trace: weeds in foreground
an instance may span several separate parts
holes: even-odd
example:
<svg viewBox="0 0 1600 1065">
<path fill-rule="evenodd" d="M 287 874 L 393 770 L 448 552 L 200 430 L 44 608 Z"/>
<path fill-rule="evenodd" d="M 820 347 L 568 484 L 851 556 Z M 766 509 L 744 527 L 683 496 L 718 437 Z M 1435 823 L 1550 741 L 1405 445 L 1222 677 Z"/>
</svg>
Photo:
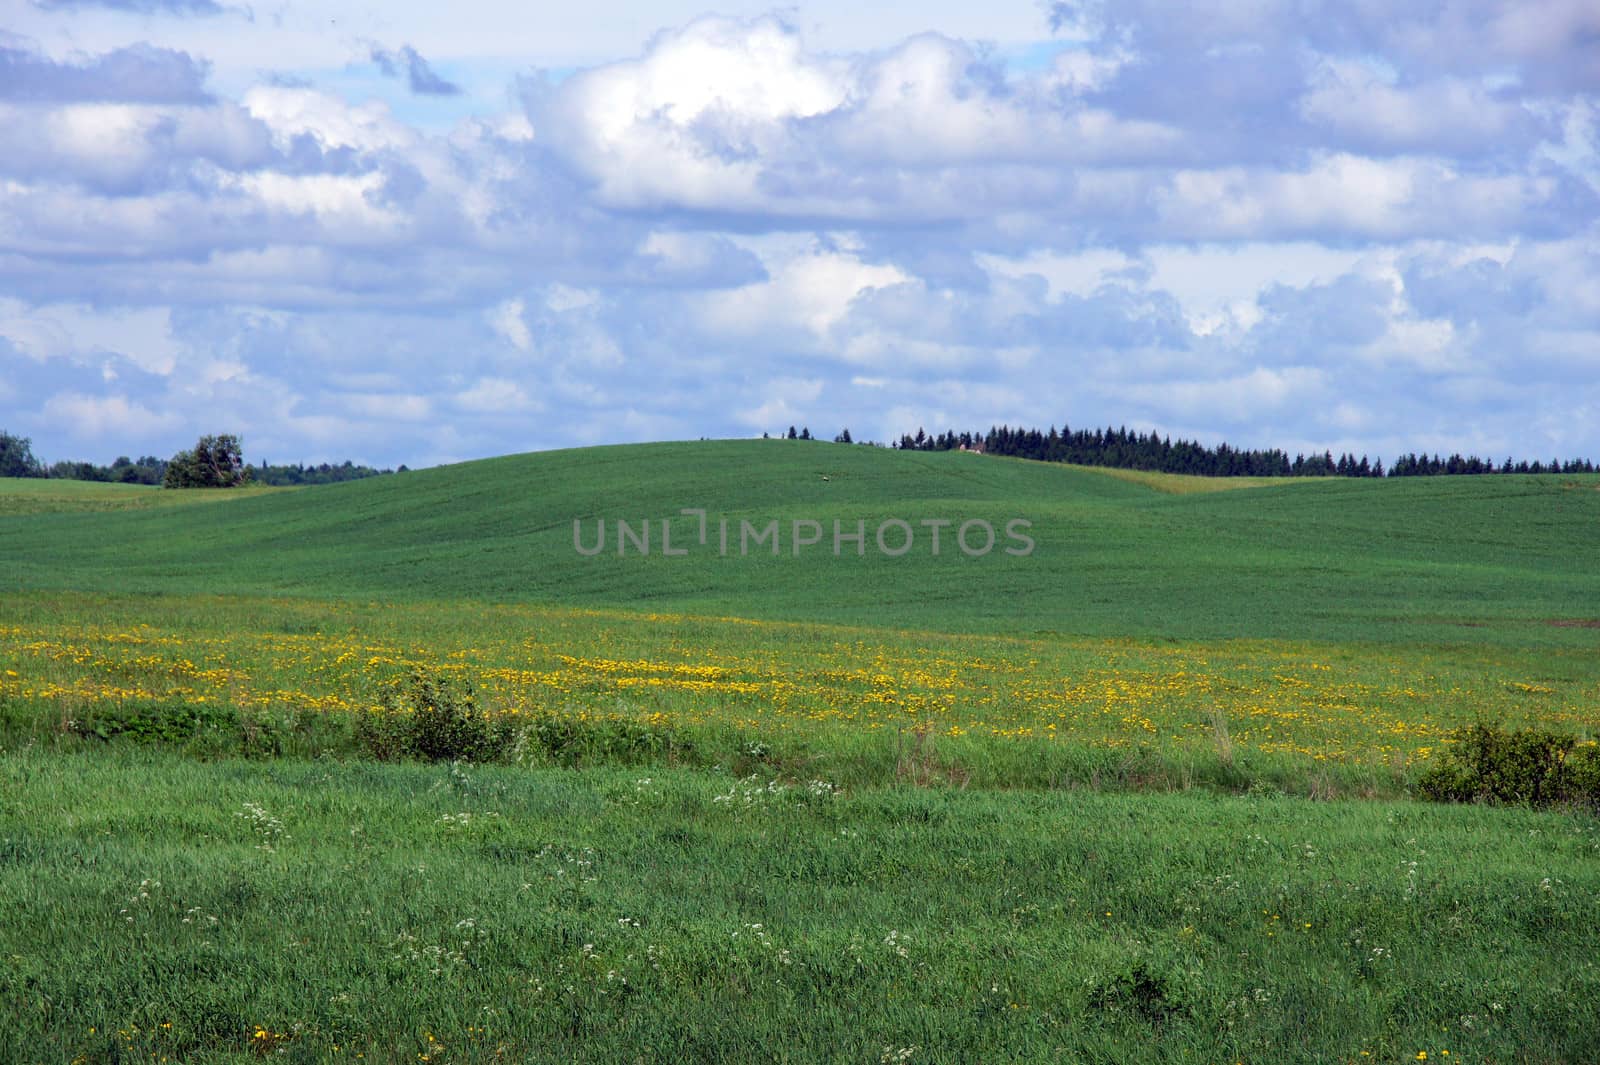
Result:
<svg viewBox="0 0 1600 1065">
<path fill-rule="evenodd" d="M 894 777 L 897 782 L 923 787 L 946 785 L 965 788 L 970 779 L 970 773 L 959 764 L 942 759 L 935 750 L 933 724 L 929 721 L 922 721 L 908 730 L 901 729 L 897 736 Z"/>
<path fill-rule="evenodd" d="M 1232 770 L 1235 762 L 1235 747 L 1229 728 L 1225 712 L 1219 707 L 1213 707 L 1210 712 L 1210 718 L 1213 746 L 1219 761 L 1225 769 Z"/>
</svg>

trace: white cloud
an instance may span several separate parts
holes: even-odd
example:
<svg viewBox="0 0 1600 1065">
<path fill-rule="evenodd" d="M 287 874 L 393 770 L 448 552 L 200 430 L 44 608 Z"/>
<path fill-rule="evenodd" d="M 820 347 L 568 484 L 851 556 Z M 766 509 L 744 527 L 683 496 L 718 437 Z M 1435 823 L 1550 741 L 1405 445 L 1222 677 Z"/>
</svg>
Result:
<svg viewBox="0 0 1600 1065">
<path fill-rule="evenodd" d="M 1258 236 L 1289 237 L 1335 233 L 1366 239 L 1394 239 L 1442 232 L 1448 218 L 1459 233 L 1496 232 L 1516 225 L 1555 191 L 1548 177 L 1467 175 L 1436 159 L 1419 157 L 1376 159 L 1343 152 L 1319 153 L 1302 170 L 1282 171 L 1237 167 L 1209 170 L 1179 170 L 1155 198 L 1160 219 L 1174 230 L 1201 237 L 1248 240 Z"/>
<path fill-rule="evenodd" d="M 432 402 L 425 396 L 413 394 L 376 394 L 348 393 L 339 397 L 340 406 L 358 418 L 385 421 L 416 422 L 426 419 L 434 412 Z"/>
<path fill-rule="evenodd" d="M 1406 364 L 1427 372 L 1440 373 L 1473 369 L 1456 342 L 1458 338 L 1454 327 L 1450 321 L 1404 319 L 1391 321 L 1384 335 L 1367 345 L 1361 352 L 1361 357 L 1371 362 L 1386 364 Z"/>
<path fill-rule="evenodd" d="M 597 180 L 600 197 L 619 206 L 642 206 L 664 201 L 706 208 L 750 208 L 761 200 L 756 185 L 762 169 L 755 157 L 774 149 L 786 135 L 785 121 L 829 112 L 847 99 L 844 64 L 804 55 L 798 36 L 772 17 L 747 23 L 706 17 L 675 33 L 661 34 L 642 59 L 618 62 L 580 73 L 564 81 L 532 122 Z"/>
<path fill-rule="evenodd" d="M 851 253 L 817 250 L 767 265 L 771 279 L 729 291 L 712 293 L 702 298 L 703 320 L 711 330 L 725 335 L 752 336 L 771 330 L 790 330 L 808 333 L 819 340 L 848 313 L 851 303 L 864 292 L 909 280 L 898 267 L 865 263 Z"/>
<path fill-rule="evenodd" d="M 66 434 L 78 440 L 126 439 L 176 427 L 182 421 L 176 414 L 154 411 L 121 396 L 99 397 L 75 393 L 64 393 L 50 397 L 43 406 L 43 414 L 64 429 Z"/>
<path fill-rule="evenodd" d="M 1040 249 L 1021 256 L 1007 256 L 981 253 L 977 258 L 979 264 L 992 273 L 1003 277 L 1018 278 L 1036 275 L 1046 280 L 1052 292 L 1088 296 L 1114 275 L 1129 268 L 1136 261 L 1120 250 L 1096 248 L 1069 254 L 1064 254 Z"/>
<path fill-rule="evenodd" d="M 1350 138 L 1356 143 L 1383 149 L 1406 150 L 1441 149 L 1462 151 L 1469 155 L 1505 150 L 1507 138 L 1519 124 L 1525 124 L 1530 116 L 1520 106 L 1497 99 L 1482 81 L 1447 75 L 1418 85 L 1399 85 L 1392 71 L 1375 70 L 1370 64 L 1327 58 L 1299 103 L 1301 113 L 1309 120 Z"/>
<path fill-rule="evenodd" d="M 330 235 L 341 233 L 354 235 L 365 230 L 390 231 L 403 221 L 397 213 L 378 207 L 373 194 L 383 185 L 382 175 L 372 173 L 356 176 L 326 175 L 292 175 L 266 171 L 226 180 L 224 184 L 236 187 L 265 206 L 293 214 L 310 214 L 329 231 Z"/>
<path fill-rule="evenodd" d="M 485 377 L 476 381 L 471 387 L 458 392 L 453 397 L 454 404 L 464 410 L 486 414 L 501 414 L 525 412 L 538 410 L 543 406 L 529 396 L 518 382 L 502 378 Z"/>
<path fill-rule="evenodd" d="M 558 283 L 550 286 L 546 291 L 545 304 L 550 310 L 558 314 L 590 308 L 598 302 L 599 296 L 595 291 Z"/>
<path fill-rule="evenodd" d="M 1314 367 L 1286 367 L 1279 369 L 1258 367 L 1246 373 L 1223 379 L 1167 381 L 1133 386 L 1127 390 L 1129 396 L 1141 400 L 1170 417 L 1188 419 L 1214 417 L 1236 422 L 1271 414 L 1293 404 L 1302 404 L 1320 395 L 1326 382 L 1324 372 Z"/>
<path fill-rule="evenodd" d="M 980 65 L 978 57 L 967 45 L 939 35 L 924 34 L 857 68 L 851 108 L 841 124 L 838 140 L 861 157 L 919 166 L 967 162 L 993 163 L 1004 160 L 1080 160 L 1148 156 L 1177 147 L 1182 140 L 1176 131 L 1156 123 L 1121 119 L 1108 111 L 1078 106 L 1069 108 L 1043 94 L 1061 85 L 1059 68 L 1017 94 L 1000 90 L 973 72 Z"/>
<path fill-rule="evenodd" d="M 525 305 L 521 298 L 505 300 L 489 311 L 487 317 L 491 328 L 499 335 L 519 351 L 527 352 L 532 350 L 532 335 L 524 319 Z"/>
<path fill-rule="evenodd" d="M 352 104 L 329 94 L 308 88 L 257 86 L 243 96 L 243 105 L 248 112 L 267 126 L 280 148 L 289 148 L 296 136 L 309 135 L 326 148 L 351 148 L 366 151 L 414 147 L 420 139 L 416 131 L 394 118 L 387 104 L 380 100 L 369 100 L 360 104 Z"/>
<path fill-rule="evenodd" d="M 1559 119 L 1561 135 L 1559 141 L 1553 139 L 1542 142 L 1537 150 L 1537 156 L 1551 160 L 1586 182 L 1596 194 L 1600 194 L 1600 100 L 1590 97 L 1548 104 L 1538 109 Z"/>
<path fill-rule="evenodd" d="M 164 375 L 172 373 L 185 351 L 173 334 L 169 310 L 159 307 L 129 308 L 97 308 L 83 304 L 53 304 L 31 309 L 18 300 L 0 299 L 0 336 L 8 339 L 23 353 L 36 360 L 65 359 L 81 362 L 95 361 L 107 354 L 118 354 L 149 373 Z"/>
<path fill-rule="evenodd" d="M 807 414 L 822 394 L 824 386 L 822 379 L 778 378 L 767 383 L 759 389 L 762 401 L 756 406 L 740 410 L 736 413 L 736 420 L 746 426 L 776 434 L 784 431 L 784 427 L 791 423 L 798 425 L 806 421 Z"/>
</svg>

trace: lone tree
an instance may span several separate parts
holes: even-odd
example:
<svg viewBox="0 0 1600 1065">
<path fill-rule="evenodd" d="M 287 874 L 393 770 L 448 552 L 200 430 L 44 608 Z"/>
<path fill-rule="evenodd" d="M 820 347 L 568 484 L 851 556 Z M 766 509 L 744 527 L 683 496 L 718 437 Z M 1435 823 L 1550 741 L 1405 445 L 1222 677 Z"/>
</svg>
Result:
<svg viewBox="0 0 1600 1065">
<path fill-rule="evenodd" d="M 0 477 L 40 477 L 44 475 L 43 469 L 31 451 L 31 441 L 27 438 L 13 435 L 4 431 L 0 431 Z"/>
<path fill-rule="evenodd" d="M 163 484 L 167 488 L 228 488 L 242 486 L 250 481 L 251 471 L 243 462 L 241 444 L 237 436 L 225 434 L 218 436 L 202 436 L 193 450 L 180 452 L 171 459 L 167 467 Z"/>
</svg>

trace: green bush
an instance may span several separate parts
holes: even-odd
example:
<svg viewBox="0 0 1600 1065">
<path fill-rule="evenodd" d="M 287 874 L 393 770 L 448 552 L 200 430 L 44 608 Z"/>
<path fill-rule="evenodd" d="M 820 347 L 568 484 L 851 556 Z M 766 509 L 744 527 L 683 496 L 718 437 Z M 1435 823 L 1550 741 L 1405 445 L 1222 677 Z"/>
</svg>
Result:
<svg viewBox="0 0 1600 1065">
<path fill-rule="evenodd" d="M 357 738 L 373 757 L 383 760 L 414 758 L 429 761 L 457 761 L 488 762 L 502 759 L 509 751 L 516 734 L 510 724 L 478 709 L 471 685 L 440 673 L 414 667 L 407 675 L 388 681 L 379 693 L 377 709 L 361 716 L 357 725 Z"/>
<path fill-rule="evenodd" d="M 279 723 L 250 715 L 233 708 L 212 704 L 169 703 L 157 701 L 135 701 L 90 707 L 66 724 L 65 732 L 89 739 L 128 740 L 142 744 L 176 746 L 201 755 L 242 754 L 248 756 L 269 756 L 283 753 Z"/>
<path fill-rule="evenodd" d="M 1104 1012 L 1131 1014 L 1152 1025 L 1159 1026 L 1169 1020 L 1190 1014 L 1192 1010 L 1185 993 L 1185 980 L 1174 971 L 1166 971 L 1161 967 L 1142 959 L 1106 976 L 1091 987 L 1087 1002 L 1091 1009 Z"/>
<path fill-rule="evenodd" d="M 1422 796 L 1435 801 L 1469 802 L 1474 801 L 1542 807 L 1565 803 L 1600 805 L 1600 753 L 1593 746 L 1577 747 L 1576 737 L 1541 729 L 1506 730 L 1497 726 L 1479 724 L 1456 731 L 1453 744 L 1417 781 Z"/>
<path fill-rule="evenodd" d="M 568 767 L 602 764 L 646 764 L 664 760 L 668 765 L 695 761 L 696 749 L 693 740 L 671 728 L 618 718 L 595 718 L 551 714 L 534 717 L 523 731 L 522 740 L 526 750 L 537 760 Z"/>
</svg>

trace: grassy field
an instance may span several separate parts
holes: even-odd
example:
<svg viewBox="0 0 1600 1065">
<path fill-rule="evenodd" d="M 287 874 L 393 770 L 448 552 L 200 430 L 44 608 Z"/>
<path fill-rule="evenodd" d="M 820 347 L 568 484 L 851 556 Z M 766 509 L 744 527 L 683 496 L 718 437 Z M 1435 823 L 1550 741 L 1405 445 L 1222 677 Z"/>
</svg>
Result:
<svg viewBox="0 0 1600 1065">
<path fill-rule="evenodd" d="M 971 635 L 514 604 L 412 603 L 182 595 L 150 597 L 35 592 L 11 596 L 0 632 L 0 722 L 16 740 L 96 743 L 60 735 L 70 722 L 82 733 L 136 711 L 182 719 L 194 708 L 237 713 L 301 755 L 349 749 L 348 721 L 370 711 L 383 684 L 419 666 L 473 683 L 484 708 L 530 721 L 558 718 L 631 725 L 694 747 L 708 764 L 727 760 L 745 745 L 764 743 L 788 763 L 818 766 L 853 784 L 890 782 L 913 739 L 947 778 L 980 786 L 1056 786 L 1095 779 L 1173 788 L 1206 781 L 1244 787 L 1257 778 L 1305 794 L 1403 795 L 1411 767 L 1433 755 L 1455 729 L 1484 719 L 1513 727 L 1543 725 L 1593 739 L 1600 696 L 1600 657 L 1580 646 L 1352 645 L 1324 641 L 1128 639 Z M 193 735 L 196 750 L 239 754 L 242 733 Z"/>
<path fill-rule="evenodd" d="M 40 514 L 79 514 L 204 504 L 270 495 L 283 490 L 267 486 L 248 487 L 229 494 L 202 492 L 165 491 L 151 486 L 65 480 L 0 478 L 0 516 Z"/>
<path fill-rule="evenodd" d="M 949 632 L 1495 644 L 1594 647 L 1597 635 L 1551 622 L 1600 619 L 1600 478 L 1560 476 L 1303 481 L 1235 491 L 1172 493 L 1099 472 L 960 453 L 916 453 L 798 441 L 731 441 L 553 451 L 235 500 L 226 506 L 149 508 L 138 512 L 0 517 L 0 551 L 9 563 L 0 588 L 161 594 L 284 594 L 328 598 L 542 603 Z M 698 524 L 683 508 L 703 508 L 732 522 L 780 523 L 781 553 L 720 554 L 695 542 L 685 557 L 662 557 L 659 522 L 675 518 L 675 549 L 688 547 Z M 901 558 L 884 557 L 873 534 L 888 519 L 901 519 L 922 534 L 924 520 L 989 521 L 1001 542 L 983 558 L 963 555 L 946 529 L 938 558 L 925 535 Z M 613 535 L 604 554 L 588 559 L 573 549 L 574 519 L 592 539 L 596 520 L 654 524 L 653 552 L 617 557 Z M 866 554 L 832 554 L 833 522 L 866 523 Z M 1018 517 L 1032 522 L 1033 554 L 1006 555 L 1003 525 Z M 794 520 L 820 522 L 826 541 L 794 556 L 789 535 Z"/>
<path fill-rule="evenodd" d="M 791 784 L 694 772 L 185 761 L 168 754 L 78 757 L 32 751 L 8 754 L 0 784 L 0 1057 L 9 1062 L 253 1060 L 703 1062 L 1593 1062 L 1599 1054 L 1600 821 L 1483 808 L 1218 797 L 896 788 L 840 793 L 818 778 Z"/>
<path fill-rule="evenodd" d="M 1460 725 L 1547 726 L 1593 743 L 1600 729 L 1600 477 L 1227 482 L 782 440 L 552 451 L 326 487 L 222 494 L 0 480 L 0 1060 L 751 1061 L 1593 1062 L 1600 1059 L 1600 829 L 1591 815 L 1418 805 L 1405 798 Z M 502 766 L 374 764 L 368 728 L 391 685 L 416 670 L 474 687 L 478 704 L 518 738 Z M 973 518 L 1002 531 L 997 548 L 974 558 L 952 538 Z M 897 518 L 918 538 L 901 558 L 879 551 L 872 532 Z M 781 550 L 737 551 L 739 524 L 774 522 Z M 616 520 L 652 525 L 651 552 L 616 551 Z M 866 530 L 862 554 L 831 550 L 834 521 Z M 612 538 L 593 558 L 574 549 L 574 518 L 588 543 L 603 520 Z M 1035 548 L 1006 555 L 1005 523 L 1022 518 Z M 816 522 L 821 543 L 793 548 L 794 522 Z M 950 520 L 936 557 L 922 521 Z M 717 550 L 719 518 L 733 528 L 733 551 Z M 682 556 L 661 553 L 663 519 Z"/>
</svg>

